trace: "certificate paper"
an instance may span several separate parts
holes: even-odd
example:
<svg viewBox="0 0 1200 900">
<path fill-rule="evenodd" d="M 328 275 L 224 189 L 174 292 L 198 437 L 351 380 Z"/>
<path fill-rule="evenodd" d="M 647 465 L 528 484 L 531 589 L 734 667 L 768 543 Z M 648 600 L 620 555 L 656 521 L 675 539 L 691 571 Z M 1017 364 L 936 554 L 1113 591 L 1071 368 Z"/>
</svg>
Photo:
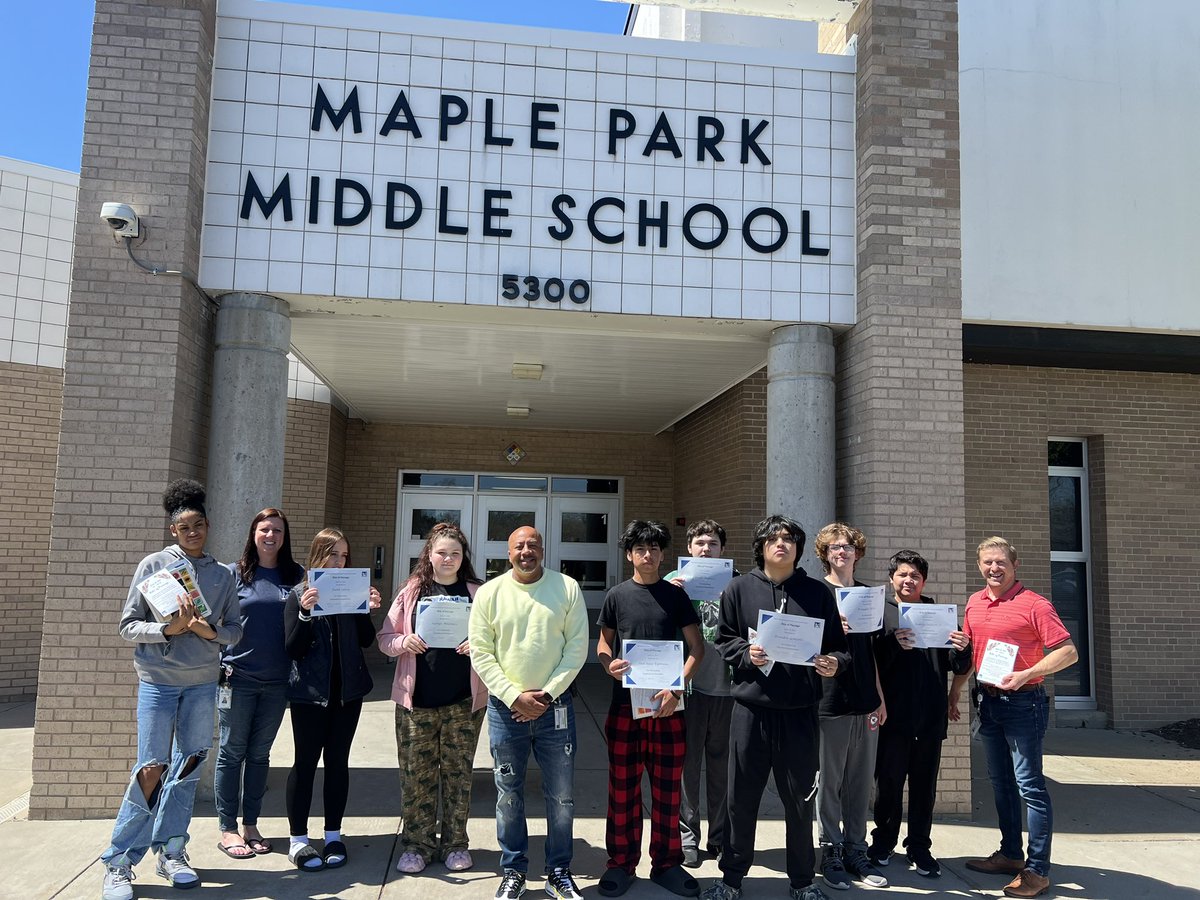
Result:
<svg viewBox="0 0 1200 900">
<path fill-rule="evenodd" d="M 622 685 L 627 688 L 649 688 L 657 691 L 665 688 L 683 690 L 684 645 L 682 641 L 622 639 L 621 658 L 632 664 L 623 675 Z"/>
<path fill-rule="evenodd" d="M 692 601 L 718 600 L 733 576 L 733 559 L 679 557 L 677 569 L 680 577 L 685 581 L 685 590 Z"/>
<path fill-rule="evenodd" d="M 885 601 L 885 586 L 881 585 L 874 587 L 859 587 L 839 588 L 835 590 L 839 611 L 846 617 L 849 627 L 849 633 L 868 633 L 880 630 L 882 626 Z"/>
<path fill-rule="evenodd" d="M 631 695 L 632 719 L 639 719 L 653 716 L 658 710 L 661 705 L 661 701 L 655 699 L 655 695 L 661 692 L 653 689 L 634 688 L 630 690 Z M 685 697 L 681 696 L 676 702 L 675 713 L 685 709 Z"/>
<path fill-rule="evenodd" d="M 899 628 L 912 629 L 916 648 L 920 649 L 933 648 L 949 648 L 953 646 L 949 638 L 950 632 L 957 630 L 957 606 L 952 604 L 913 603 L 899 602 Z"/>
<path fill-rule="evenodd" d="M 308 585 L 317 588 L 320 598 L 309 614 L 316 616 L 355 613 L 368 614 L 369 610 L 370 573 L 368 569 L 342 568 L 319 568 L 308 571 Z"/>
<path fill-rule="evenodd" d="M 772 662 L 814 666 L 816 656 L 820 654 L 825 624 L 823 619 L 785 614 L 761 609 L 758 614 L 757 641 Z"/>
<path fill-rule="evenodd" d="M 468 597 L 433 596 L 418 599 L 416 610 L 416 634 L 431 648 L 456 648 L 466 639 L 471 605 Z"/>
<path fill-rule="evenodd" d="M 1017 645 L 990 639 L 987 644 L 977 674 L 977 679 L 981 682 L 998 686 L 1003 677 L 1013 672 L 1019 649 Z"/>
<path fill-rule="evenodd" d="M 190 565 L 186 560 L 177 559 L 155 572 L 138 584 L 138 588 L 159 617 L 166 619 L 178 612 L 183 598 L 190 597 L 200 615 L 206 617 L 210 615 L 211 611 L 197 585 Z"/>
</svg>

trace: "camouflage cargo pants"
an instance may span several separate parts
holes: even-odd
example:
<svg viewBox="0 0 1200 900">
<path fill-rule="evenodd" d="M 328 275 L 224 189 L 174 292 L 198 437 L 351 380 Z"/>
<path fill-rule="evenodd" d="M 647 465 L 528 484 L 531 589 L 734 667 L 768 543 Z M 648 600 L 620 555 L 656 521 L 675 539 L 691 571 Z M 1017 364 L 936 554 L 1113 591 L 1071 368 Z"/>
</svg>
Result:
<svg viewBox="0 0 1200 900">
<path fill-rule="evenodd" d="M 462 702 L 438 708 L 396 708 L 396 729 L 401 789 L 404 850 L 420 854 L 425 860 L 443 859 L 450 851 L 468 848 L 467 829 L 474 754 L 485 710 L 471 711 L 472 700 L 468 698 Z M 440 837 L 438 817 L 439 795 L 441 808 Z"/>
</svg>

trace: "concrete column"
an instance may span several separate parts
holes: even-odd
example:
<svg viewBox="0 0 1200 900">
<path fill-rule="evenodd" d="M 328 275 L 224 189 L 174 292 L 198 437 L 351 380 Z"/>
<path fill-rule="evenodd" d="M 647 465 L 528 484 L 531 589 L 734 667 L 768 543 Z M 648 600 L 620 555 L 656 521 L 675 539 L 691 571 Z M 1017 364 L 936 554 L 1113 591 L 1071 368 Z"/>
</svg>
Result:
<svg viewBox="0 0 1200 900">
<path fill-rule="evenodd" d="M 791 325 L 778 328 L 771 334 L 768 353 L 766 468 L 766 514 L 785 514 L 799 521 L 808 536 L 802 564 L 815 577 L 821 570 L 811 550 L 816 531 L 835 518 L 835 355 L 832 329 L 818 325 Z"/>
<path fill-rule="evenodd" d="M 222 296 L 216 322 L 208 464 L 208 511 L 212 526 L 207 549 L 219 560 L 232 561 L 240 556 L 249 522 L 262 507 L 282 505 L 287 408 L 288 351 L 290 339 L 289 305 L 275 297 L 253 293 L 233 293 Z"/>
</svg>

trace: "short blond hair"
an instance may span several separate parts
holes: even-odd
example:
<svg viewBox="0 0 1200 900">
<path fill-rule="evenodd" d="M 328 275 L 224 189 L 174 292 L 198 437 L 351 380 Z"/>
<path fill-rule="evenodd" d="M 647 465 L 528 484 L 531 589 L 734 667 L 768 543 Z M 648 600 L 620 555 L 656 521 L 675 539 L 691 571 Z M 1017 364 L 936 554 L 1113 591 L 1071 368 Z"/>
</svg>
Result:
<svg viewBox="0 0 1200 900">
<path fill-rule="evenodd" d="M 828 547 L 837 542 L 839 538 L 854 545 L 856 552 L 856 560 L 864 557 L 867 549 L 867 541 L 864 533 L 850 525 L 844 523 L 836 522 L 825 526 L 817 533 L 814 543 L 814 550 L 826 574 L 831 573 L 831 567 L 827 560 Z"/>
<path fill-rule="evenodd" d="M 1010 563 L 1016 563 L 1018 560 L 1017 552 L 1013 544 L 1003 537 L 997 536 L 991 536 L 982 541 L 977 548 L 977 562 L 985 549 L 998 549 L 1005 552 Z"/>
</svg>

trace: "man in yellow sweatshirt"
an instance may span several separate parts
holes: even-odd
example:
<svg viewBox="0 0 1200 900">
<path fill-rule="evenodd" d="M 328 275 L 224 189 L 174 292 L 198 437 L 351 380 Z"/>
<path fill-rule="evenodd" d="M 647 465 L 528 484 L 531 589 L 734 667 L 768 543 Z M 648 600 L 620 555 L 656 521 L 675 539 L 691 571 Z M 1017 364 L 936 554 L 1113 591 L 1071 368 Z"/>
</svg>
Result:
<svg viewBox="0 0 1200 900">
<path fill-rule="evenodd" d="M 544 541 L 535 528 L 521 527 L 509 535 L 508 548 L 511 569 L 481 587 L 475 596 L 468 628 L 472 665 L 490 693 L 487 718 L 497 796 L 497 833 L 503 872 L 495 900 L 517 900 L 526 890 L 528 834 L 524 810 L 524 782 L 529 755 L 532 750 L 541 770 L 548 817 L 545 866 L 547 895 L 558 900 L 580 900 L 571 870 L 573 831 L 573 777 L 576 735 L 571 685 L 586 659 L 589 632 L 584 598 L 576 580 L 543 568 Z"/>
</svg>

